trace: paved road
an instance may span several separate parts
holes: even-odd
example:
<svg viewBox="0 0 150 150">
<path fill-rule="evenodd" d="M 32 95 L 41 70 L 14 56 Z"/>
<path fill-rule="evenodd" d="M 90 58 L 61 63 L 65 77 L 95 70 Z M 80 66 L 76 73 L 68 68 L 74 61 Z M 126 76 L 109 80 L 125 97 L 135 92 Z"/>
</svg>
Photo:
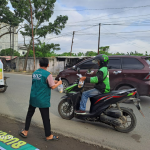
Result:
<svg viewBox="0 0 150 150">
<path fill-rule="evenodd" d="M 144 119 L 142 116 L 133 104 L 121 104 L 134 109 L 134 112 L 137 117 L 137 125 L 135 129 L 131 132 L 127 134 L 118 132 L 114 130 L 110 127 L 106 125 L 98 123 L 93 123 L 81 121 L 76 119 L 70 120 L 65 120 L 61 118 L 58 113 L 57 108 L 60 98 L 63 94 L 58 93 L 57 90 L 53 90 L 52 93 L 50 113 L 51 119 L 51 123 L 53 131 L 69 136 L 74 137 L 87 142 L 90 143 L 109 146 L 109 147 L 121 150 L 149 150 L 150 148 L 149 140 L 150 112 L 150 97 L 141 97 L 141 104 L 143 108 L 143 113 L 146 115 Z M 30 91 L 31 85 L 31 75 L 25 75 L 5 74 L 10 77 L 7 81 L 9 87 L 6 92 L 2 94 L 0 92 L 0 113 L 5 114 L 18 119 L 25 120 L 26 113 L 27 111 Z M 42 122 L 40 114 L 38 108 L 33 118 L 33 123 L 43 127 Z M 87 108 L 89 108 L 89 104 L 88 102 Z"/>
<path fill-rule="evenodd" d="M 64 136 L 60 134 L 52 133 L 53 134 L 59 136 L 59 140 L 57 141 L 45 141 L 45 138 L 43 128 L 41 128 L 34 126 L 31 125 L 30 128 L 30 133 L 29 133 L 27 138 L 23 138 L 18 134 L 19 130 L 21 130 L 24 123 L 19 122 L 0 115 L 0 131 L 5 132 L 23 141 L 24 141 L 41 150 L 77 150 L 77 149 L 82 150 L 111 150 L 107 148 L 103 148 L 103 146 L 93 146 L 92 144 L 88 144 L 84 142 L 80 142 L 80 141 L 73 138 Z M 1 139 L 2 135 L 1 134 L 0 141 L 0 150 L 3 143 L 3 140 Z M 26 150 L 24 146 L 21 147 L 25 149 L 23 150 Z M 10 147 L 10 145 L 7 146 Z"/>
</svg>

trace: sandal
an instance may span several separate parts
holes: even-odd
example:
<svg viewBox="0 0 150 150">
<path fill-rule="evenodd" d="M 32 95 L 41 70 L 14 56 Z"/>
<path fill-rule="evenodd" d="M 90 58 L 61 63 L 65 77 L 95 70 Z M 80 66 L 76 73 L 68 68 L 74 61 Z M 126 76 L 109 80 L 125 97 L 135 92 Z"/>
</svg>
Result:
<svg viewBox="0 0 150 150">
<path fill-rule="evenodd" d="M 51 139 L 46 139 L 46 141 L 59 140 L 59 137 L 53 135 L 53 138 Z"/>
<path fill-rule="evenodd" d="M 23 138 L 27 138 L 27 136 L 26 136 L 21 132 L 25 130 L 23 129 L 22 129 L 19 133 L 19 135 L 23 137 Z"/>
</svg>

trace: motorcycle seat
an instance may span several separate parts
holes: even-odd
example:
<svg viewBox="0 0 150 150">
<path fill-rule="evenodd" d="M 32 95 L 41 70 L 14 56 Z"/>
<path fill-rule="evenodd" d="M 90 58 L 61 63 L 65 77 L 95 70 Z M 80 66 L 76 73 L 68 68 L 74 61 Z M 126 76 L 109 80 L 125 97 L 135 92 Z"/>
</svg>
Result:
<svg viewBox="0 0 150 150">
<path fill-rule="evenodd" d="M 115 93 L 119 94 L 120 92 L 120 94 L 128 92 L 132 92 L 136 91 L 136 88 L 132 88 L 130 89 L 116 90 L 112 91 L 108 93 L 99 94 L 95 96 L 91 97 L 92 98 L 99 98 L 109 95 L 114 95 Z"/>
</svg>

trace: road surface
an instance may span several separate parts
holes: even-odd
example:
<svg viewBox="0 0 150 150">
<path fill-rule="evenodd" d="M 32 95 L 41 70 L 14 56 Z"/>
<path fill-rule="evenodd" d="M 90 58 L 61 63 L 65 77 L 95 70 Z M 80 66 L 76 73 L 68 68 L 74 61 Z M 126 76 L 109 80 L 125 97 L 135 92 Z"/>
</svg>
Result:
<svg viewBox="0 0 150 150">
<path fill-rule="evenodd" d="M 79 140 L 94 144 L 100 145 L 104 145 L 115 149 L 124 150 L 149 150 L 150 148 L 149 140 L 150 118 L 150 97 L 141 97 L 141 103 L 143 110 L 144 115 L 145 113 L 145 119 L 142 116 L 133 104 L 121 104 L 125 106 L 132 108 L 137 118 L 137 126 L 132 132 L 128 133 L 121 133 L 116 131 L 112 128 L 104 124 L 100 123 L 93 123 L 82 121 L 75 119 L 69 120 L 65 120 L 60 117 L 57 109 L 60 99 L 64 94 L 58 93 L 57 89 L 53 90 L 52 91 L 51 104 L 50 113 L 52 130 L 55 132 L 79 139 Z M 8 87 L 7 91 L 4 93 L 0 93 L 0 114 L 4 114 L 20 120 L 25 120 L 26 115 L 28 107 L 31 84 L 31 75 L 23 75 L 13 74 L 7 73 L 6 76 L 11 78 L 7 79 Z M 43 127 L 42 121 L 39 110 L 37 108 L 32 121 L 33 124 Z M 86 107 L 89 108 L 89 102 Z"/>
</svg>

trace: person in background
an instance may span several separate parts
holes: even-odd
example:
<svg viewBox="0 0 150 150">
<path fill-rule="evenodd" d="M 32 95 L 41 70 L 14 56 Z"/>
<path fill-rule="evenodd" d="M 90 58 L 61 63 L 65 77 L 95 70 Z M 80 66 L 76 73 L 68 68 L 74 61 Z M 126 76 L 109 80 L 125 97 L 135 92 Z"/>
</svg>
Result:
<svg viewBox="0 0 150 150">
<path fill-rule="evenodd" d="M 54 81 L 51 73 L 47 71 L 47 67 L 49 67 L 49 60 L 46 58 L 42 58 L 39 60 L 39 64 L 40 68 L 33 73 L 32 76 L 32 85 L 31 89 L 29 106 L 26 118 L 25 127 L 25 129 L 22 129 L 19 133 L 19 135 L 25 138 L 27 137 L 31 121 L 33 115 L 35 111 L 36 107 L 38 107 L 40 111 L 42 118 L 45 132 L 46 140 L 57 140 L 60 138 L 57 136 L 52 135 L 51 130 L 50 119 L 49 112 L 51 93 L 51 89 L 55 89 L 57 87 L 62 84 L 62 81 Z"/>
</svg>

